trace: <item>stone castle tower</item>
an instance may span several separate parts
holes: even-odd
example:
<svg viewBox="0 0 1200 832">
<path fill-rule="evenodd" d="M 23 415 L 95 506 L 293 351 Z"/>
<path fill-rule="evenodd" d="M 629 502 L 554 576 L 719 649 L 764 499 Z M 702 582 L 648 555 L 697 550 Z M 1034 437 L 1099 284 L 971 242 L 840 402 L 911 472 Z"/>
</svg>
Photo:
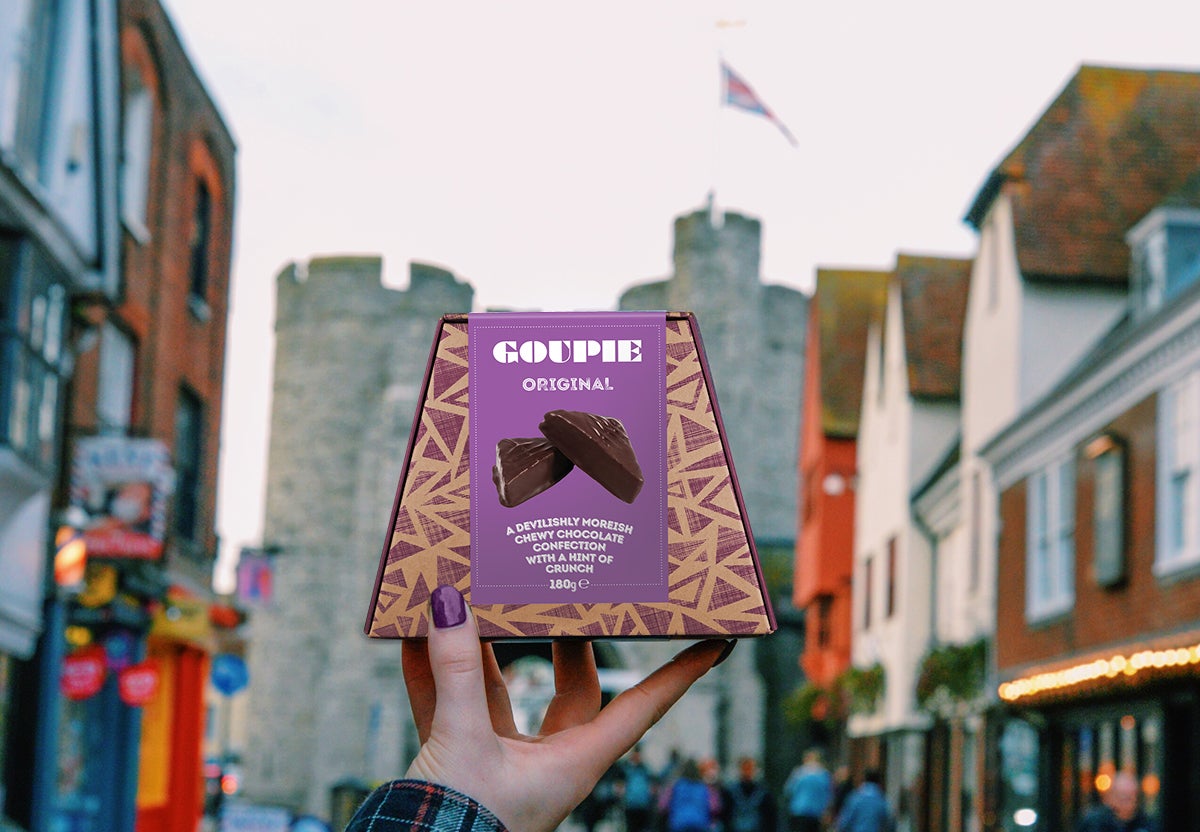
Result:
<svg viewBox="0 0 1200 832">
<path fill-rule="evenodd" d="M 276 559 L 275 608 L 255 612 L 251 622 L 249 657 L 251 675 L 245 779 L 250 798 L 328 817 L 330 786 L 346 777 L 377 782 L 401 774 L 418 748 L 400 673 L 399 644 L 365 640 L 361 629 L 436 322 L 444 312 L 471 312 L 473 289 L 441 269 L 413 264 L 409 289 L 401 292 L 381 286 L 379 259 L 342 257 L 290 266 L 279 275 L 275 365 L 264 540 L 283 549 Z M 790 563 L 795 532 L 796 459 L 807 299 L 795 290 L 763 284 L 759 272 L 761 224 L 754 219 L 728 213 L 718 228 L 703 210 L 676 219 L 673 276 L 633 287 L 621 295 L 620 309 L 692 310 L 696 312 L 761 558 Z M 740 753 L 760 757 L 776 780 L 790 769 L 786 731 L 772 723 L 780 697 L 794 686 L 798 650 L 782 632 L 763 642 L 740 647 L 721 668 L 703 678 L 646 738 L 647 757 L 660 766 L 671 750 L 733 762 Z M 608 664 L 642 676 L 676 653 L 681 645 L 668 642 L 614 642 L 603 645 Z M 771 667 L 781 668 L 778 683 L 771 680 Z"/>
<path fill-rule="evenodd" d="M 661 309 L 695 312 L 761 563 L 779 614 L 790 602 L 790 576 L 797 525 L 797 464 L 808 298 L 795 289 L 763 283 L 760 273 L 761 223 L 756 219 L 729 212 L 717 223 L 707 208 L 676 218 L 672 277 L 634 286 L 619 297 L 622 310 Z M 655 728 L 646 750 L 661 755 L 663 745 L 694 755 L 714 753 L 727 766 L 743 754 L 761 759 L 767 780 L 777 791 L 800 755 L 801 743 L 783 717 L 782 699 L 796 686 L 800 642 L 796 633 L 783 629 L 768 639 L 740 646 L 718 670 L 707 675 Z M 648 644 L 638 646 L 638 665 L 651 666 L 669 657 L 676 645 Z"/>
<path fill-rule="evenodd" d="M 808 298 L 802 292 L 782 286 L 763 284 L 760 274 L 761 223 L 756 219 L 728 212 L 719 226 L 711 220 L 709 210 L 701 210 L 675 219 L 674 274 L 667 280 L 641 284 L 623 292 L 619 303 L 622 310 L 657 309 L 691 311 L 696 314 L 739 478 L 758 544 L 791 544 L 795 540 L 797 495 L 796 467 Z"/>
<path fill-rule="evenodd" d="M 328 818 L 330 787 L 340 779 L 383 780 L 401 773 L 417 749 L 400 671 L 399 643 L 368 642 L 361 634 L 380 550 L 397 480 L 437 320 L 443 313 L 471 311 L 473 288 L 442 269 L 413 263 L 407 291 L 383 287 L 379 257 L 327 257 L 287 266 L 277 277 L 276 347 L 263 541 L 280 549 L 275 559 L 275 606 L 255 612 L 250 623 L 249 660 L 251 679 L 247 724 L 246 781 L 249 798 Z"/>
</svg>

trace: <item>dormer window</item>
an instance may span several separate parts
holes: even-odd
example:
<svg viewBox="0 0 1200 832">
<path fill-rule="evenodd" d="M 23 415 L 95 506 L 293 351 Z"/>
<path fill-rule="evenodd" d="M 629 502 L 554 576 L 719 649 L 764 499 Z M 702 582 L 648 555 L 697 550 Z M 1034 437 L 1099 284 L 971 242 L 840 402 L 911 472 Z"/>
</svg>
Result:
<svg viewBox="0 0 1200 832">
<path fill-rule="evenodd" d="M 1131 280 L 1134 293 L 1134 310 L 1138 316 L 1152 312 L 1161 306 L 1165 294 L 1166 274 L 1166 257 L 1167 243 L 1165 229 L 1160 227 L 1132 250 L 1132 271 Z"/>
<path fill-rule="evenodd" d="M 1134 316 L 1140 318 L 1152 313 L 1200 278 L 1200 209 L 1177 207 L 1158 207 L 1127 233 L 1126 239 L 1131 248 L 1131 300 Z"/>
</svg>

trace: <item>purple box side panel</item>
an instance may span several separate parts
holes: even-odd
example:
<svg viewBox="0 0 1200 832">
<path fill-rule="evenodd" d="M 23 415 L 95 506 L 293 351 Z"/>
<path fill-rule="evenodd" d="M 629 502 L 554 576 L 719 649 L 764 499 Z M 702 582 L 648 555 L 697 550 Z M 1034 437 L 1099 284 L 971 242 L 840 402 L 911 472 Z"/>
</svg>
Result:
<svg viewBox="0 0 1200 832">
<path fill-rule="evenodd" d="M 777 629 L 777 623 L 749 520 L 745 503 L 737 476 L 726 432 L 717 400 L 715 386 L 701 337 L 698 324 L 694 314 L 689 312 L 687 318 L 696 347 L 718 430 L 722 438 L 723 449 L 733 485 L 734 491 L 755 569 L 767 617 L 772 632 Z"/>
<path fill-rule="evenodd" d="M 441 318 L 438 324 L 428 358 L 420 390 L 420 396 L 414 415 L 407 448 L 401 470 L 388 526 L 386 530 L 378 569 L 364 627 L 364 633 L 370 635 L 376 611 L 379 593 L 381 588 L 401 503 L 404 487 L 406 483 L 436 358 L 441 343 L 443 329 L 448 319 L 460 317 L 447 315 Z"/>
</svg>

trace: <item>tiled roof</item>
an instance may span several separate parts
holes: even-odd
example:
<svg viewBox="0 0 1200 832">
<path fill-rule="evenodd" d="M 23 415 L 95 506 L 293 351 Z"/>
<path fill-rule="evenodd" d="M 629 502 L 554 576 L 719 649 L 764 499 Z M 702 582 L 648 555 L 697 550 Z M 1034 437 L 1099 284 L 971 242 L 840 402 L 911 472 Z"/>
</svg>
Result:
<svg viewBox="0 0 1200 832">
<path fill-rule="evenodd" d="M 818 269 L 815 294 L 812 301 L 817 307 L 820 342 L 820 366 L 822 409 L 822 427 L 825 435 L 854 438 L 857 433 L 861 402 L 869 324 L 882 320 L 890 271 Z"/>
<path fill-rule="evenodd" d="M 910 395 L 917 398 L 958 399 L 960 390 L 962 340 L 972 260 L 899 254 L 896 261 L 896 276 L 901 292 Z"/>
<path fill-rule="evenodd" d="M 977 195 L 965 220 L 978 227 L 1001 188 L 1012 197 L 1018 262 L 1023 276 L 1033 279 L 1066 279 L 1124 283 L 1128 277 L 1129 253 L 1123 234 L 1186 180 L 1200 161 L 1200 73 L 1176 71 L 1083 66 L 1018 144 L 994 170 Z"/>
</svg>

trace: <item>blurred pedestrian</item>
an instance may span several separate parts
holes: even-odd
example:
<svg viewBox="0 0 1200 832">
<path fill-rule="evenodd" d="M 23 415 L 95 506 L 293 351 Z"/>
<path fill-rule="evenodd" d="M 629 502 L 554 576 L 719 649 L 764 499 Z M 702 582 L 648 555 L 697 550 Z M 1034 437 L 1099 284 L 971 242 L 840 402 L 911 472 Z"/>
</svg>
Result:
<svg viewBox="0 0 1200 832">
<path fill-rule="evenodd" d="M 1139 807 L 1140 788 L 1137 779 L 1129 772 L 1118 772 L 1113 776 L 1110 788 L 1103 793 L 1101 803 L 1091 808 L 1083 817 L 1077 828 L 1077 832 L 1156 832 L 1157 825 L 1143 814 Z"/>
<path fill-rule="evenodd" d="M 878 768 L 869 768 L 864 773 L 862 783 L 850 793 L 837 819 L 836 828 L 837 832 L 894 832 L 896 825 L 895 816 L 888 801 L 881 788 L 882 778 Z"/>
<path fill-rule="evenodd" d="M 728 823 L 731 800 L 727 790 L 721 781 L 721 771 L 719 763 L 713 758 L 709 757 L 701 760 L 699 764 L 701 778 L 709 788 L 711 810 L 713 821 L 710 827 L 715 832 L 726 832 Z"/>
<path fill-rule="evenodd" d="M 658 773 L 658 782 L 661 784 L 671 782 L 678 777 L 685 758 L 681 751 L 677 748 L 672 748 L 669 752 L 668 758 Z"/>
<path fill-rule="evenodd" d="M 832 804 L 833 792 L 832 777 L 823 764 L 823 755 L 819 749 L 811 748 L 805 752 L 802 764 L 792 772 L 784 786 L 784 793 L 788 814 L 790 832 L 820 832 L 822 821 Z"/>
<path fill-rule="evenodd" d="M 620 765 L 618 771 L 621 803 L 625 819 L 625 832 L 651 832 L 655 802 L 655 778 L 642 758 L 640 747 L 635 746 L 627 757 Z"/>
<path fill-rule="evenodd" d="M 729 807 L 726 826 L 727 832 L 776 832 L 777 824 L 777 809 L 774 797 L 759 776 L 757 761 L 750 757 L 742 757 L 739 761 L 739 778 L 725 790 L 729 799 Z"/>
<path fill-rule="evenodd" d="M 664 819 L 666 832 L 711 832 L 716 819 L 709 785 L 704 782 L 699 765 L 692 758 L 685 758 L 681 764 L 678 776 L 663 791 L 659 800 L 659 809 Z"/>
<path fill-rule="evenodd" d="M 616 790 L 618 774 L 614 766 L 605 772 L 592 790 L 576 808 L 571 815 L 578 820 L 587 832 L 594 832 L 602 821 L 606 819 L 617 800 Z"/>
<path fill-rule="evenodd" d="M 836 819 L 842 808 L 846 799 L 855 786 L 849 767 L 843 764 L 838 767 L 833 775 L 834 785 L 833 798 L 830 810 L 830 820 Z"/>
</svg>

